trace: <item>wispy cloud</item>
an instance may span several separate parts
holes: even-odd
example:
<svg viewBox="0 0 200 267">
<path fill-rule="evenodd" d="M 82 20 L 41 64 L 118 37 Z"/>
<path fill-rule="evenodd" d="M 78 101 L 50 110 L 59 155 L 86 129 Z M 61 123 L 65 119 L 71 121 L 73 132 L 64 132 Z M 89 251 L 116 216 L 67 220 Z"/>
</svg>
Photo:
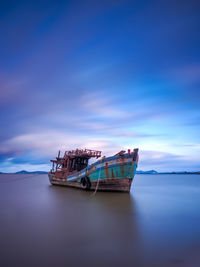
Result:
<svg viewBox="0 0 200 267">
<path fill-rule="evenodd" d="M 177 155 L 178 154 L 169 153 L 158 151 L 148 151 L 142 150 L 144 151 L 140 151 L 140 155 L 139 168 L 143 170 L 156 169 L 154 170 L 161 171 L 193 171 L 191 170 L 199 171 L 200 165 L 200 159 L 189 158 L 191 157 L 189 156 Z"/>
<path fill-rule="evenodd" d="M 190 65 L 182 66 L 181 67 L 171 70 L 170 72 L 173 78 L 179 82 L 183 84 L 191 85 L 193 84 L 200 83 L 200 64 L 188 64 Z"/>
<path fill-rule="evenodd" d="M 141 2 L 136 4 L 132 1 L 123 1 L 105 1 L 93 4 L 88 2 L 76 4 L 72 1 L 60 3 L 52 2 L 47 6 L 40 2 L 29 1 L 25 4 L 1 5 L 0 13 L 0 31 L 2 38 L 0 45 L 0 126 L 0 158 L 3 168 L 14 166 L 29 166 L 31 161 L 34 167 L 49 161 L 58 151 L 78 147 L 86 147 L 103 150 L 106 156 L 124 148 L 140 147 L 141 153 L 140 165 L 145 168 L 176 168 L 184 162 L 185 166 L 195 167 L 198 162 L 199 130 L 199 90 L 200 64 L 197 56 L 199 44 L 197 32 L 198 9 L 195 0 L 182 4 L 168 2 L 154 5 Z M 196 165 L 190 161 L 188 154 Z"/>
</svg>

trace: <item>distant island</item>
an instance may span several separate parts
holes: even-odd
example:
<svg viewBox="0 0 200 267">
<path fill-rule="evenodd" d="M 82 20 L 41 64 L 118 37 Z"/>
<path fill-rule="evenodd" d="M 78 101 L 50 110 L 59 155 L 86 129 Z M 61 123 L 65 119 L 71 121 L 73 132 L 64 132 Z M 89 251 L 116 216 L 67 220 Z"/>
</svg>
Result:
<svg viewBox="0 0 200 267">
<path fill-rule="evenodd" d="M 139 170 L 138 170 L 137 169 L 136 174 L 158 174 L 158 172 L 154 170 L 145 171 Z"/>
<path fill-rule="evenodd" d="M 49 172 L 41 171 L 29 171 L 31 172 L 24 170 L 23 170 L 16 172 L 12 173 L 6 172 L 0 172 L 0 174 L 46 174 Z"/>
<path fill-rule="evenodd" d="M 24 170 L 20 171 L 14 173 L 16 174 L 46 174 L 49 172 L 41 171 L 33 171 L 31 172 Z"/>
<path fill-rule="evenodd" d="M 145 171 L 139 170 L 138 171 L 137 169 L 136 174 L 200 174 L 200 171 L 194 172 L 187 171 L 173 172 L 158 172 L 154 170 Z"/>
<path fill-rule="evenodd" d="M 192 172 L 187 171 L 173 172 L 158 172 L 155 170 L 151 170 L 145 171 L 141 170 L 137 170 L 136 173 L 137 174 L 200 174 L 200 171 Z M 46 174 L 49 172 L 43 171 L 30 171 L 22 170 L 20 171 L 12 173 L 15 174 Z M 0 172 L 0 174 L 8 174 L 10 173 Z"/>
</svg>

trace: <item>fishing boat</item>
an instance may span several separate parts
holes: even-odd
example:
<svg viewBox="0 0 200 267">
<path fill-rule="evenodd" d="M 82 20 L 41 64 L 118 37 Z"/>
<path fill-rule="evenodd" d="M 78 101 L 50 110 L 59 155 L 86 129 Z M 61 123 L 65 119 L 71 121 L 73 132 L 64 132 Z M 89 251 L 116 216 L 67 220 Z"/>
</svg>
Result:
<svg viewBox="0 0 200 267">
<path fill-rule="evenodd" d="M 52 168 L 48 174 L 50 182 L 53 185 L 71 186 L 72 187 L 81 188 L 85 190 L 104 191 L 120 191 L 129 192 L 130 190 L 132 181 L 136 172 L 138 161 L 138 149 L 134 149 L 132 152 L 129 148 L 127 152 L 123 150 L 119 152 L 113 156 L 107 157 L 101 157 L 101 151 L 86 149 L 75 149 L 77 150 L 65 151 L 62 157 L 59 150 L 58 155 L 55 160 L 51 160 L 52 164 Z M 96 158 L 97 161 L 89 165 L 88 163 L 90 158 Z"/>
</svg>

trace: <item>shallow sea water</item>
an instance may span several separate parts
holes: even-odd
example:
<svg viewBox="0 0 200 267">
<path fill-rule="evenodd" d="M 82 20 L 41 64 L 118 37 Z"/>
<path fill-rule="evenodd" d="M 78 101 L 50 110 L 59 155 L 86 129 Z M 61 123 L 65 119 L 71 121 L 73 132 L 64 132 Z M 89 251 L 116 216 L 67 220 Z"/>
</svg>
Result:
<svg viewBox="0 0 200 267">
<path fill-rule="evenodd" d="M 200 267 L 200 175 L 136 175 L 132 184 L 131 193 L 97 192 L 95 196 L 90 192 L 64 187 L 49 185 L 48 175 L 19 174 L 0 175 L 0 266 L 70 266 L 162 266 L 177 266 Z"/>
</svg>

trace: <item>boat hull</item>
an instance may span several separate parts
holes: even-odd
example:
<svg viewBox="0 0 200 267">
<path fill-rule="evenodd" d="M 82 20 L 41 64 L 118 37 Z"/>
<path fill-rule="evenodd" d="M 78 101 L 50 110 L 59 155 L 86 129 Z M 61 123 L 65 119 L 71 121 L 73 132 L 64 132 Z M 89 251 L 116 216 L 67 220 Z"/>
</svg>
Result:
<svg viewBox="0 0 200 267">
<path fill-rule="evenodd" d="M 90 190 L 95 191 L 93 190 L 102 191 L 110 191 L 125 192 L 129 192 L 131 187 L 132 179 L 128 178 L 123 178 L 119 179 L 115 178 L 110 178 L 110 179 L 95 181 L 91 181 L 91 187 L 87 190 Z M 68 182 L 70 181 L 64 180 L 61 180 L 55 179 L 55 176 L 53 174 L 49 173 L 49 178 L 52 185 L 68 186 L 69 187 L 77 188 L 84 189 L 79 181 Z"/>
<path fill-rule="evenodd" d="M 107 158 L 102 159 L 82 170 L 78 172 L 72 174 L 66 173 L 62 170 L 54 172 L 49 172 L 49 179 L 52 185 L 58 185 L 67 186 L 86 189 L 88 190 L 109 191 L 115 191 L 130 192 L 131 184 L 135 174 L 137 165 L 137 154 L 128 154 L 128 153 L 122 156 L 115 156 Z"/>
</svg>

